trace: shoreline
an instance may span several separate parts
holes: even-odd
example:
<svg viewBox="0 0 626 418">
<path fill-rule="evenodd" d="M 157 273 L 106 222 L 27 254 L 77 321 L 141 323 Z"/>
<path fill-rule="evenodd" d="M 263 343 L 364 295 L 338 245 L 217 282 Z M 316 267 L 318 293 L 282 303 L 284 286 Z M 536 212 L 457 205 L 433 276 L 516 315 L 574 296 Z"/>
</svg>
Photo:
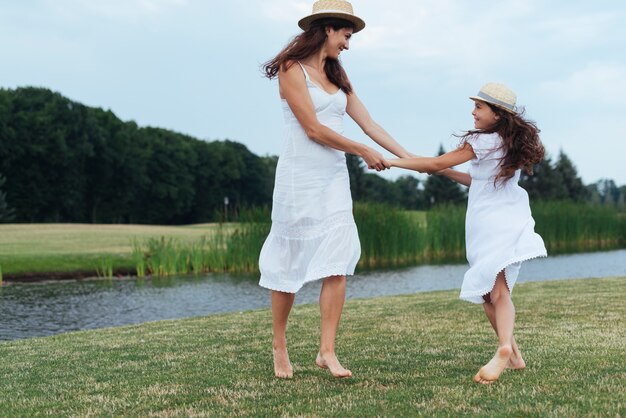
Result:
<svg viewBox="0 0 626 418">
<path fill-rule="evenodd" d="M 64 271 L 40 272 L 11 273 L 3 275 L 3 285 L 11 284 L 28 283 L 66 282 L 99 279 L 108 279 L 105 277 L 99 276 L 96 270 L 75 270 L 77 271 L 62 272 Z M 136 277 L 135 270 L 130 268 L 113 269 L 113 278 L 128 277 Z"/>
<path fill-rule="evenodd" d="M 95 280 L 130 279 L 137 278 L 136 268 L 126 266 L 113 268 L 111 277 L 99 275 L 97 270 L 93 269 L 80 269 L 65 271 L 50 271 L 7 273 L 3 273 L 0 283 L 0 287 L 15 284 L 33 284 Z M 364 274 L 388 271 L 401 271 L 407 269 L 432 266 L 455 265 L 467 264 L 466 260 L 456 262 L 452 261 L 446 262 L 429 262 L 398 266 L 380 266 L 376 267 L 358 266 L 359 274 Z M 617 248 L 613 249 L 602 249 L 594 251 L 574 252 L 549 254 L 548 258 L 567 256 L 572 256 L 588 254 L 607 253 L 626 250 L 626 248 Z M 210 273 L 222 273 L 238 275 L 243 274 L 238 272 L 218 271 L 213 271 Z M 156 276 L 146 273 L 145 278 L 149 279 Z"/>
</svg>

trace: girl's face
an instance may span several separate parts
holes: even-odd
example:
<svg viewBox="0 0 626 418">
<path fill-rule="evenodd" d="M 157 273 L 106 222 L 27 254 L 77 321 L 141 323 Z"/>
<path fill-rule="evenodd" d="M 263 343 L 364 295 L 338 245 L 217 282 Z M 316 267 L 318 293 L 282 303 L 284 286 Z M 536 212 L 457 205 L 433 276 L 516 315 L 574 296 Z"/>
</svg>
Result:
<svg viewBox="0 0 626 418">
<path fill-rule="evenodd" d="M 349 42 L 352 35 L 353 29 L 351 28 L 343 28 L 336 31 L 330 26 L 326 28 L 327 37 L 325 45 L 325 49 L 328 57 L 333 59 L 337 59 L 342 51 L 349 49 Z"/>
<path fill-rule="evenodd" d="M 484 102 L 480 101 L 475 101 L 474 108 L 472 114 L 474 118 L 474 123 L 475 129 L 482 130 L 487 130 L 494 126 L 497 122 L 499 120 L 499 116 L 491 109 L 491 107 Z"/>
</svg>

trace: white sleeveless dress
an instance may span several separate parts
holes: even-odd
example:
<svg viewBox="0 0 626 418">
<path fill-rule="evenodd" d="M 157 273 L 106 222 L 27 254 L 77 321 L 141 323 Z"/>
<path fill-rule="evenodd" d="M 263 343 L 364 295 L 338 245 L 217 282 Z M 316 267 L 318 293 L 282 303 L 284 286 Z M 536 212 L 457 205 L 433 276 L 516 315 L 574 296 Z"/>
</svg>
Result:
<svg viewBox="0 0 626 418">
<path fill-rule="evenodd" d="M 284 143 L 277 165 L 273 198 L 271 230 L 261 250 L 259 264 L 261 275 L 259 286 L 282 292 L 295 293 L 307 282 L 335 275 L 353 275 L 361 250 L 356 224 L 353 217 L 349 178 L 344 152 L 317 143 L 308 137 L 284 98 L 282 105 L 285 122 Z M 343 119 L 347 103 L 346 94 L 340 90 L 334 94 L 329 94 L 312 82 L 306 70 L 302 67 L 311 99 L 319 122 L 339 133 L 343 133 Z"/>
<path fill-rule="evenodd" d="M 472 179 L 469 191 L 466 219 L 466 252 L 470 268 L 465 274 L 460 295 L 461 299 L 476 303 L 484 303 L 483 296 L 491 292 L 495 284 L 497 274 L 503 270 L 509 290 L 513 290 L 522 262 L 529 259 L 547 256 L 543 240 L 534 230 L 535 221 L 532 217 L 527 192 L 518 185 L 520 170 L 516 171 L 514 176 L 504 184 L 499 183 L 494 186 L 494 180 L 499 170 L 499 165 L 503 152 L 498 149 L 503 141 L 497 133 L 492 134 L 477 134 L 467 140 L 472 147 L 477 159 L 472 160 L 469 172 Z"/>
</svg>

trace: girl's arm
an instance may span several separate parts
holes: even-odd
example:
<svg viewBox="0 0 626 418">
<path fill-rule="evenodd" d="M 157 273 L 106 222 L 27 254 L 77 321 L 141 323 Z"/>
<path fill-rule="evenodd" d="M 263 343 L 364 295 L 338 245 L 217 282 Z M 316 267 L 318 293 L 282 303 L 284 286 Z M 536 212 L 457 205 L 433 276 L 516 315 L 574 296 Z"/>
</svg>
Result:
<svg viewBox="0 0 626 418">
<path fill-rule="evenodd" d="M 388 160 L 392 167 L 396 167 L 414 170 L 431 174 L 466 162 L 476 158 L 471 145 L 464 143 L 461 147 L 437 157 L 423 157 L 403 158 Z"/>
<path fill-rule="evenodd" d="M 387 132 L 378 124 L 374 121 L 364 105 L 353 91 L 348 97 L 346 110 L 352 119 L 356 122 L 366 135 L 367 135 L 379 145 L 398 157 L 403 158 L 414 156 L 406 150 Z"/>
<path fill-rule="evenodd" d="M 471 177 L 468 173 L 462 172 L 452 169 L 445 169 L 434 174 L 438 175 L 442 175 L 452 180 L 465 186 L 470 187 L 472 181 Z"/>
<path fill-rule="evenodd" d="M 362 157 L 370 169 L 374 168 L 379 171 L 390 167 L 381 153 L 365 145 L 342 136 L 319 122 L 308 90 L 303 72 L 297 63 L 293 63 L 289 69 L 282 69 L 279 73 L 279 82 L 280 96 L 285 99 L 300 124 L 309 138 L 323 145 Z"/>
</svg>

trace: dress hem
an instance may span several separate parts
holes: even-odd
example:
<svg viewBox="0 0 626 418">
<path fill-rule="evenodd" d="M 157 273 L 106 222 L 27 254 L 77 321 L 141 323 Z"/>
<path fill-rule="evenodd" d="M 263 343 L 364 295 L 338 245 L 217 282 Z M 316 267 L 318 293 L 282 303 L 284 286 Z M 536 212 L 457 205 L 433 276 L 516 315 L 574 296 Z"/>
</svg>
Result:
<svg viewBox="0 0 626 418">
<path fill-rule="evenodd" d="M 513 264 L 527 261 L 538 258 L 547 257 L 547 251 L 544 251 L 532 253 L 511 259 L 505 263 L 503 263 L 501 268 L 497 269 L 490 287 L 483 288 L 483 290 L 463 293 L 462 291 L 459 297 L 462 300 L 477 304 L 481 304 L 484 303 L 483 297 L 488 294 L 493 290 L 498 275 L 501 271 L 505 271 L 505 280 L 510 293 L 512 293 L 512 287 L 508 277 L 506 275 L 506 268 Z M 481 301 L 475 299 L 480 297 Z"/>
<path fill-rule="evenodd" d="M 335 276 L 354 276 L 354 269 L 348 271 L 347 267 L 342 268 L 340 267 L 335 269 L 335 266 L 329 266 L 325 268 L 317 270 L 315 273 L 307 275 L 304 281 L 300 283 L 293 283 L 297 286 L 286 286 L 279 290 L 279 286 L 273 283 L 267 283 L 262 277 L 259 282 L 259 286 L 274 291 L 296 294 L 305 284 L 330 277 Z"/>
</svg>

